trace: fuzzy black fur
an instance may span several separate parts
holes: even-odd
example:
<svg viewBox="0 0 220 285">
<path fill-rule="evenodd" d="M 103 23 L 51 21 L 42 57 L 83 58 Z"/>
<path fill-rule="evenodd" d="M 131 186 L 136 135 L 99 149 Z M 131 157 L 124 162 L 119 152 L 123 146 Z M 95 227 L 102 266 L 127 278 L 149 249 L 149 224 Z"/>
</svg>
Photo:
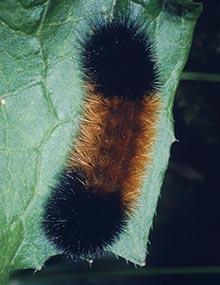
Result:
<svg viewBox="0 0 220 285">
<path fill-rule="evenodd" d="M 85 188 L 83 174 L 77 171 L 69 170 L 63 173 L 48 202 L 46 208 L 43 223 L 44 229 L 47 236 L 57 248 L 71 257 L 76 260 L 80 258 L 92 258 L 96 255 L 101 253 L 106 246 L 112 244 L 122 231 L 125 221 L 124 210 L 121 202 L 120 191 L 117 190 L 112 193 L 105 193 L 100 189 L 95 188 L 91 189 Z"/>
<path fill-rule="evenodd" d="M 140 28 L 137 23 L 133 23 L 126 20 L 120 20 L 120 19 L 94 26 L 90 35 L 85 39 L 82 51 L 82 63 L 87 80 L 96 87 L 97 92 L 103 93 L 101 94 L 106 97 L 119 96 L 126 97 L 130 99 L 139 99 L 153 89 L 153 84 L 156 76 L 152 56 L 150 53 L 150 46 L 145 34 Z"/>
</svg>

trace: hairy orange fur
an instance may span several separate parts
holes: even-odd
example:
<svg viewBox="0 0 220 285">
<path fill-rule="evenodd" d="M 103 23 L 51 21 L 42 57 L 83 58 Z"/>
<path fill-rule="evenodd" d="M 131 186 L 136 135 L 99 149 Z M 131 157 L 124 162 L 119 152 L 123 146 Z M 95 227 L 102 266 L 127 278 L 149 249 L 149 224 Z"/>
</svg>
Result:
<svg viewBox="0 0 220 285">
<path fill-rule="evenodd" d="M 70 156 L 69 167 L 83 170 L 86 176 L 86 186 L 95 186 L 105 192 L 118 191 L 122 191 L 122 202 L 126 209 L 130 211 L 139 194 L 140 187 L 143 182 L 145 170 L 145 166 L 149 165 L 151 159 L 152 149 L 156 134 L 156 125 L 159 109 L 160 111 L 160 100 L 157 94 L 146 95 L 143 100 L 138 101 L 134 101 L 119 97 L 106 98 L 100 94 L 97 94 L 92 86 L 87 86 L 87 95 L 84 103 L 84 112 L 79 131 L 79 135 Z"/>
</svg>

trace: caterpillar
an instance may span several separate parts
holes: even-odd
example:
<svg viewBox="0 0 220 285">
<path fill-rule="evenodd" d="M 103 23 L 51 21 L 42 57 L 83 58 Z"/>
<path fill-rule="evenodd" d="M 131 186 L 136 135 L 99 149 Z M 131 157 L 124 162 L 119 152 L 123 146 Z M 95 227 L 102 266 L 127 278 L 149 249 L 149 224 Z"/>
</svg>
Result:
<svg viewBox="0 0 220 285">
<path fill-rule="evenodd" d="M 94 258 L 115 242 L 123 231 L 130 217 L 136 208 L 141 186 L 144 180 L 145 167 L 150 164 L 152 148 L 156 134 L 156 125 L 161 103 L 158 89 L 156 88 L 157 74 L 150 44 L 148 38 L 138 22 L 127 18 L 115 18 L 92 26 L 90 32 L 83 41 L 80 57 L 83 74 L 84 96 L 82 115 L 77 136 L 70 151 L 67 164 L 62 171 L 58 180 L 52 190 L 45 207 L 43 222 L 43 229 L 48 239 L 60 250 L 75 259 Z"/>
</svg>

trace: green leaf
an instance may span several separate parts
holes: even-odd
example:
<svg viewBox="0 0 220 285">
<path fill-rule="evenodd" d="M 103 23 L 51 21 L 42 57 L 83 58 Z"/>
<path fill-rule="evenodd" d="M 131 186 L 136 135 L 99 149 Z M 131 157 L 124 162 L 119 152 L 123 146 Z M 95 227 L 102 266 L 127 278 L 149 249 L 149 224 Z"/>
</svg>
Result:
<svg viewBox="0 0 220 285">
<path fill-rule="evenodd" d="M 61 1 L 49 0 L 2 0 L 0 4 L 0 163 L 1 174 L 0 185 L 0 281 L 2 285 L 7 284 L 8 273 L 18 269 L 33 268 L 39 270 L 47 259 L 57 253 L 41 231 L 40 222 L 44 204 L 49 194 L 50 188 L 59 169 L 63 166 L 79 122 L 81 105 L 83 96 L 77 57 L 79 47 L 78 43 L 81 36 L 88 28 L 88 19 L 98 17 L 108 17 L 129 10 L 149 25 L 149 34 L 154 46 L 162 83 L 161 95 L 164 107 L 158 125 L 158 137 L 154 148 L 152 164 L 148 172 L 140 200 L 140 206 L 130 221 L 126 231 L 115 245 L 109 250 L 139 265 L 143 265 L 145 261 L 146 246 L 165 170 L 168 162 L 170 146 L 174 140 L 172 110 L 174 94 L 177 87 L 180 75 L 188 56 L 195 22 L 201 11 L 201 6 L 189 0 L 182 1 L 138 0 L 114 0 L 65 0 Z"/>
</svg>

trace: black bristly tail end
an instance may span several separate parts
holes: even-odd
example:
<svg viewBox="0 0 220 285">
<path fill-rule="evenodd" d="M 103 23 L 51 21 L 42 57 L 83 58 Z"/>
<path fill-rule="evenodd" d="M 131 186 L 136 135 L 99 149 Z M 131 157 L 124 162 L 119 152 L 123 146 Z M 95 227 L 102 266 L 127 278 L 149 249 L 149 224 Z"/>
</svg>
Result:
<svg viewBox="0 0 220 285">
<path fill-rule="evenodd" d="M 91 34 L 86 38 L 82 48 L 82 64 L 84 68 L 85 80 L 96 87 L 96 92 L 101 94 L 106 97 L 121 96 L 133 100 L 139 100 L 149 93 L 153 89 L 157 74 L 156 75 L 155 65 L 151 51 L 149 41 L 146 35 L 146 31 L 141 30 L 139 25 L 135 22 L 130 21 L 126 18 L 124 19 L 116 19 L 109 22 L 105 22 L 101 25 L 91 29 Z"/>
<path fill-rule="evenodd" d="M 125 213 L 121 202 L 120 191 L 116 191 L 111 193 L 106 193 L 95 188 L 91 189 L 85 187 L 82 173 L 71 170 L 67 170 L 62 175 L 57 185 L 53 190 L 51 195 L 46 205 L 43 223 L 44 230 L 48 239 L 54 244 L 57 249 L 75 260 L 84 259 L 92 259 L 96 256 L 101 254 L 107 245 L 111 245 L 118 237 L 122 231 L 125 224 Z"/>
</svg>

